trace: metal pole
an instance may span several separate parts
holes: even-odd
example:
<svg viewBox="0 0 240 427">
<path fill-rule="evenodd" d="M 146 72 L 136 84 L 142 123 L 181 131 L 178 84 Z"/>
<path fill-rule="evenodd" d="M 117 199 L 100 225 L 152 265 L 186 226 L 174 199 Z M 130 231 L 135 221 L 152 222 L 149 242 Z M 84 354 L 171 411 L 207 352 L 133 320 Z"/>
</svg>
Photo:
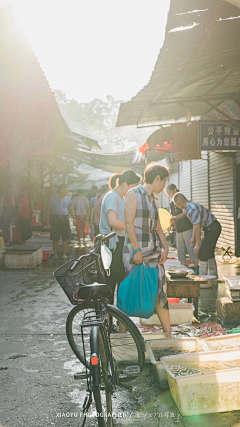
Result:
<svg viewBox="0 0 240 427">
<path fill-rule="evenodd" d="M 41 182 L 40 186 L 41 190 L 41 197 L 42 213 L 42 225 L 44 225 L 44 204 L 43 189 L 44 185 L 43 178 L 44 180 L 43 175 L 43 163 L 41 160 L 40 167 Z"/>
</svg>

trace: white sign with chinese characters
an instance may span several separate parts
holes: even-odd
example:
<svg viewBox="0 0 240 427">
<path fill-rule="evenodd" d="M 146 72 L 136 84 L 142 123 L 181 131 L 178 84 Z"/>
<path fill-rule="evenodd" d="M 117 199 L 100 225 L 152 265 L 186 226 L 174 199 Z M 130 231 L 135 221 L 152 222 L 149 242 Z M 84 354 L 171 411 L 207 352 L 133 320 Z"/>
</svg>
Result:
<svg viewBox="0 0 240 427">
<path fill-rule="evenodd" d="M 223 124 L 218 121 L 199 121 L 199 149 L 202 151 L 233 151 L 240 150 L 240 121 L 229 121 L 229 124 Z"/>
</svg>

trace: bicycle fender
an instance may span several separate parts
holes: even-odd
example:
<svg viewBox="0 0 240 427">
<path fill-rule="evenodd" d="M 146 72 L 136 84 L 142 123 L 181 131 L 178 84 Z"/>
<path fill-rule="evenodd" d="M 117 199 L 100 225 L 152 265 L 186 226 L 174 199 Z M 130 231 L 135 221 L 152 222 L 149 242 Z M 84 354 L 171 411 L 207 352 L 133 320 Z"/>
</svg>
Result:
<svg viewBox="0 0 240 427">
<path fill-rule="evenodd" d="M 100 386 L 101 384 L 101 373 L 100 368 L 99 347 L 99 326 L 94 326 L 91 328 L 90 339 L 91 354 L 90 363 L 90 368 L 93 382 L 93 386 Z"/>
</svg>

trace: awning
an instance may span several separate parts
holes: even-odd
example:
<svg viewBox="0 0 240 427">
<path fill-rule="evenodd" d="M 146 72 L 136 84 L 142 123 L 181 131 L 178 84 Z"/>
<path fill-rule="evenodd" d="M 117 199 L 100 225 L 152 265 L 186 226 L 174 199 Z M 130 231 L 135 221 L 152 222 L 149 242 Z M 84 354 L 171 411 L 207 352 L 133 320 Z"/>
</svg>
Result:
<svg viewBox="0 0 240 427">
<path fill-rule="evenodd" d="M 112 154 L 105 153 L 101 153 L 93 152 L 81 149 L 72 149 L 69 152 L 69 156 L 74 158 L 78 164 L 84 163 L 89 165 L 97 169 L 103 169 L 104 171 L 108 171 L 112 173 L 122 172 L 124 170 L 130 168 L 132 169 L 133 167 L 138 168 L 144 167 L 145 164 L 140 157 L 138 160 L 138 152 L 133 151 L 124 153 L 110 153 Z"/>
<path fill-rule="evenodd" d="M 85 136 L 79 134 L 74 132 L 69 132 L 71 133 L 67 134 L 66 139 L 68 141 L 77 143 L 76 144 L 77 148 L 89 149 L 90 150 L 94 149 L 101 150 L 101 148 L 98 143 L 97 141 Z"/>
<path fill-rule="evenodd" d="M 186 121 L 186 116 L 197 117 L 203 116 L 226 100 L 239 101 L 240 79 L 240 57 L 239 53 L 240 43 L 240 9 L 226 2 L 214 0 L 172 0 L 169 12 L 164 43 L 156 63 L 154 71 L 148 84 L 129 102 L 121 105 L 117 122 L 117 126 L 138 125 L 136 126 L 176 122 L 180 120 Z"/>
</svg>

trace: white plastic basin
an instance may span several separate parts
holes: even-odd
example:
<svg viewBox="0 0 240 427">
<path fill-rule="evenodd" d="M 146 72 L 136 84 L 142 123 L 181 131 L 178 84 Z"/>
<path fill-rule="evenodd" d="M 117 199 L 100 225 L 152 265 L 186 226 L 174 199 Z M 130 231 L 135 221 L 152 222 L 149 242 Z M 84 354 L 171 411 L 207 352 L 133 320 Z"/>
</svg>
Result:
<svg viewBox="0 0 240 427">
<path fill-rule="evenodd" d="M 169 370 L 169 365 L 188 366 L 201 366 L 205 363 L 210 362 L 230 362 L 240 359 L 240 350 L 227 350 L 225 351 L 219 351 L 195 353 L 168 357 L 163 357 L 161 360 L 167 374 L 169 386 L 172 396 L 182 415 L 184 416 L 240 410 L 240 367 L 213 371 L 178 377 L 177 377 Z"/>
<path fill-rule="evenodd" d="M 157 375 L 158 379 L 160 383 L 160 388 L 165 389 L 169 388 L 167 375 L 164 367 L 163 366 L 161 361 L 157 361 L 154 355 L 154 350 L 158 350 L 166 348 L 167 349 L 171 348 L 175 350 L 185 350 L 189 352 L 193 352 L 204 351 L 200 339 L 194 338 L 188 338 L 182 337 L 184 338 L 172 338 L 157 340 L 146 341 L 146 345 L 148 353 L 150 357 L 150 360 Z M 171 358 L 176 356 L 168 356 Z"/>
</svg>

